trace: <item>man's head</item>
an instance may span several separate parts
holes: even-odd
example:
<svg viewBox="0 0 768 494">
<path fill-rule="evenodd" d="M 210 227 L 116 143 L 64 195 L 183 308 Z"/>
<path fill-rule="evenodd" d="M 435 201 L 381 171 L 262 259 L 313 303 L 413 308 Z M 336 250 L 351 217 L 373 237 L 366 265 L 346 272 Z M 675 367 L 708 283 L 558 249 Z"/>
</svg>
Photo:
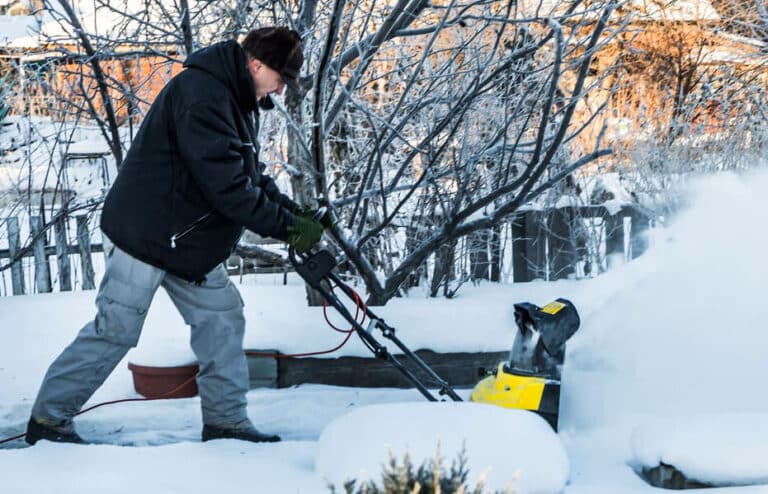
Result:
<svg viewBox="0 0 768 494">
<path fill-rule="evenodd" d="M 267 27 L 251 30 L 241 44 L 246 56 L 248 69 L 253 79 L 257 100 L 262 100 L 273 93 L 282 94 L 286 84 L 298 90 L 298 82 L 299 72 L 304 60 L 300 36 L 297 32 L 283 27 Z"/>
</svg>

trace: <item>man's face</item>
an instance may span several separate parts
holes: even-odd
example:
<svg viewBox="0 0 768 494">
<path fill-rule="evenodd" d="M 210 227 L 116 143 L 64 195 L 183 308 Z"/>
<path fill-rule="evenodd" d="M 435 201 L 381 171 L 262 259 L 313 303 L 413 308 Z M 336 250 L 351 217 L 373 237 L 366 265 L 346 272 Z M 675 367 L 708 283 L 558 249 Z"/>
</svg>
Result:
<svg viewBox="0 0 768 494">
<path fill-rule="evenodd" d="M 270 94 L 275 94 L 282 95 L 285 85 L 279 73 L 257 59 L 251 59 L 248 63 L 248 68 L 251 74 L 254 83 L 256 95 L 256 99 L 259 100 Z"/>
</svg>

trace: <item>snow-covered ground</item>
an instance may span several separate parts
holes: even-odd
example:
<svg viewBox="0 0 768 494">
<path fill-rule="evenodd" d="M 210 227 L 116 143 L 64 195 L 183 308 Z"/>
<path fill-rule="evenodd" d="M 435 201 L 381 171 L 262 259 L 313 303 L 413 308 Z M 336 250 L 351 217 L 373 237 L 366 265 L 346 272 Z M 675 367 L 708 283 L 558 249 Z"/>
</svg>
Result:
<svg viewBox="0 0 768 494">
<path fill-rule="evenodd" d="M 513 330 L 512 304 L 523 300 L 542 305 L 559 296 L 571 299 L 582 315 L 582 327 L 569 343 L 563 378 L 560 442 L 530 414 L 469 404 L 427 404 L 415 390 L 345 388 L 309 385 L 286 389 L 255 389 L 248 394 L 250 417 L 261 429 L 284 436 L 279 444 L 247 444 L 234 441 L 200 442 L 199 398 L 122 404 L 101 408 L 76 419 L 79 431 L 86 438 L 103 444 L 84 446 L 41 444 L 32 448 L 0 449 L 0 482 L 2 492 L 136 493 L 217 492 L 328 493 L 327 481 L 355 477 L 362 467 L 386 463 L 388 450 L 433 451 L 431 444 L 445 432 L 440 453 L 450 461 L 462 440 L 482 450 L 473 457 L 504 459 L 490 466 L 502 486 L 510 479 L 521 492 L 552 492 L 552 479 L 569 478 L 564 494 L 654 493 L 634 470 L 668 462 L 701 479 L 726 486 L 768 481 L 768 397 L 763 391 L 768 362 L 765 358 L 767 307 L 761 302 L 768 266 L 763 260 L 768 231 L 758 214 L 768 208 L 768 174 L 739 177 L 727 175 L 703 181 L 692 190 L 692 206 L 655 237 L 650 251 L 639 260 L 592 280 L 506 285 L 463 286 L 455 300 L 427 299 L 416 293 L 377 310 L 412 349 L 431 348 L 437 351 L 506 350 L 511 346 Z M 73 293 L 0 298 L 0 437 L 21 433 L 42 375 L 52 359 L 91 315 L 94 293 Z M 331 348 L 338 342 L 338 334 L 327 329 L 319 309 L 305 308 L 302 287 L 294 277 L 284 287 L 277 276 L 247 277 L 240 286 L 248 320 L 247 346 L 293 353 Z M 151 310 L 140 346 L 126 358 L 142 363 L 180 363 L 192 359 L 183 322 L 161 292 Z M 124 361 L 93 398 L 92 402 L 136 396 Z M 768 485 L 724 487 L 717 492 L 745 494 L 768 493 Z M 366 355 L 366 349 L 354 341 L 336 355 Z M 477 479 L 483 466 L 471 463 L 470 482 Z M 566 456 L 556 456 L 562 443 Z"/>
</svg>

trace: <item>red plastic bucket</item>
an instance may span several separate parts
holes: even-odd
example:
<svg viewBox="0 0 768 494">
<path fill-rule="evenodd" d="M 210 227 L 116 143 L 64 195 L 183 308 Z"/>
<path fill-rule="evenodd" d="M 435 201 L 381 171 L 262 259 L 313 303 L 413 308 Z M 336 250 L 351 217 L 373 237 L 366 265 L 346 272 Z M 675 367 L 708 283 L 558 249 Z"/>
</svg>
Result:
<svg viewBox="0 0 768 494">
<path fill-rule="evenodd" d="M 147 398 L 183 398 L 196 396 L 198 391 L 195 377 L 200 367 L 196 364 L 170 367 L 144 366 L 128 362 L 128 368 L 132 371 L 134 387 L 138 393 Z"/>
</svg>

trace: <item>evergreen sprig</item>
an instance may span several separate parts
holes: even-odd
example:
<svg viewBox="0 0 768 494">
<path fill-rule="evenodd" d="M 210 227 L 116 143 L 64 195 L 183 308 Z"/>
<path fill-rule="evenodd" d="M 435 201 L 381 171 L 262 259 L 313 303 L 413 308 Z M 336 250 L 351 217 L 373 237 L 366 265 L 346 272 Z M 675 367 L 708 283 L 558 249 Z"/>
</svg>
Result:
<svg viewBox="0 0 768 494">
<path fill-rule="evenodd" d="M 482 479 L 473 488 L 466 484 L 469 472 L 467 465 L 468 460 L 464 446 L 457 457 L 453 460 L 449 469 L 444 467 L 444 458 L 440 456 L 439 445 L 434 457 L 415 469 L 410 455 L 406 452 L 401 463 L 390 451 L 389 458 L 382 471 L 380 481 L 370 480 L 362 483 L 357 480 L 350 480 L 344 483 L 343 494 L 483 494 L 485 491 Z M 336 494 L 335 486 L 329 485 L 331 494 Z"/>
</svg>

